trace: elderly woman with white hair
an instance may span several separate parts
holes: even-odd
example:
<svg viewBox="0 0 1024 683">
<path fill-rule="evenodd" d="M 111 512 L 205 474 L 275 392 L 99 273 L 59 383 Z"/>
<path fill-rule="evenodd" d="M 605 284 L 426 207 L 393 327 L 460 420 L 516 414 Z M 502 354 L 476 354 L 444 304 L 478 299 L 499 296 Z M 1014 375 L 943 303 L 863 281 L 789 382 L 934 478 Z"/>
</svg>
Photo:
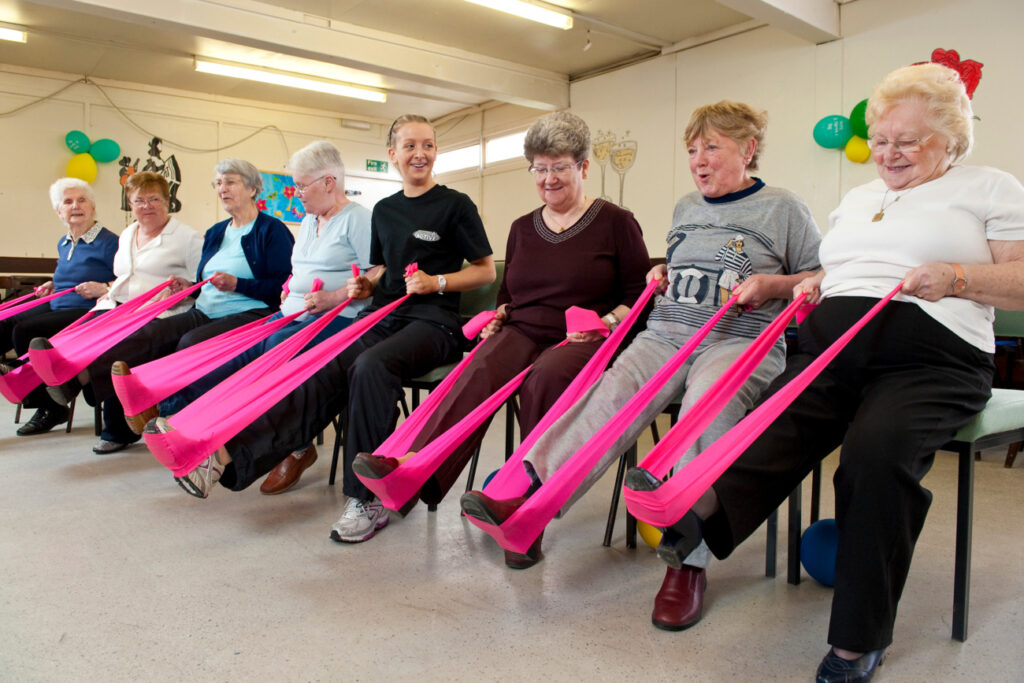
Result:
<svg viewBox="0 0 1024 683">
<path fill-rule="evenodd" d="M 73 289 L 70 293 L 0 322 L 0 356 L 13 349 L 20 356 L 27 352 L 29 343 L 35 337 L 53 335 L 86 313 L 94 304 L 96 298 L 105 294 L 114 280 L 113 263 L 118 246 L 118 236 L 97 221 L 95 199 L 92 187 L 84 181 L 76 178 L 60 178 L 49 189 L 51 204 L 68 231 L 57 243 L 58 258 L 53 278 L 39 287 L 36 292 L 38 297 Z M 36 409 L 36 414 L 16 431 L 22 436 L 44 433 L 67 420 L 68 408 L 48 397 L 45 387 L 41 385 L 24 398 L 23 406 Z M 7 360 L 0 364 L 0 372 L 6 372 L 19 362 Z"/>
<path fill-rule="evenodd" d="M 103 402 L 105 432 L 93 450 L 101 454 L 116 452 L 137 441 L 145 423 L 144 419 L 125 415 L 113 389 L 111 371 L 122 374 L 129 372 L 129 367 L 163 356 L 182 346 L 191 345 L 271 314 L 280 304 L 281 288 L 291 269 L 289 256 L 294 239 L 283 222 L 257 210 L 256 199 L 262 188 L 262 180 L 255 166 L 241 159 L 225 159 L 217 163 L 212 184 L 229 218 L 215 224 L 205 232 L 196 269 L 189 271 L 197 280 L 212 278 L 201 290 L 194 307 L 153 321 L 100 355 L 87 369 L 90 402 Z M 82 376 L 61 386 L 49 388 L 51 396 L 69 401 L 82 387 Z M 192 284 L 180 273 L 173 273 L 177 289 Z M 153 196 L 155 208 L 164 208 L 166 199 Z M 137 212 L 151 207 L 146 204 L 136 207 Z M 135 196 L 133 206 L 141 199 Z"/>
<path fill-rule="evenodd" d="M 324 313 L 348 297 L 346 284 L 354 264 L 362 270 L 370 268 L 370 210 L 347 199 L 345 191 L 345 169 L 340 153 L 332 143 L 323 140 L 313 142 L 293 154 L 287 165 L 306 212 L 291 256 L 292 274 L 287 295 L 283 299 L 277 318 L 304 310 L 308 312 L 267 339 L 161 403 L 159 410 L 143 415 L 148 418 L 160 414 L 169 415 L 176 412 L 240 368 L 316 320 Z M 298 483 L 302 473 L 318 459 L 315 447 L 310 443 L 295 450 L 272 470 L 260 487 L 262 494 L 273 495 L 283 493 Z M 314 345 L 346 327 L 367 304 L 366 300 L 352 302 L 307 345 Z M 322 288 L 313 293 L 313 283 L 318 278 L 324 283 Z"/>
<path fill-rule="evenodd" d="M 794 288 L 821 302 L 799 328 L 799 350 L 769 391 L 775 392 L 807 366 L 889 292 L 903 283 L 899 292 L 669 532 L 677 558 L 704 539 L 717 557 L 727 556 L 789 495 L 818 461 L 842 446 L 834 481 L 838 532 L 835 584 L 828 640 L 832 647 L 818 668 L 817 681 L 870 681 L 892 640 L 896 611 L 932 495 L 921 483 L 939 449 L 986 405 L 993 376 L 993 308 L 1024 310 L 1024 188 L 1015 177 L 993 168 L 960 165 L 973 145 L 972 108 L 957 73 L 933 63 L 902 68 L 888 75 L 870 97 L 867 113 L 872 153 L 880 179 L 850 190 L 833 213 L 820 250 L 822 271 Z M 639 490 L 656 489 L 661 483 L 639 468 L 628 473 L 627 486 Z"/>
</svg>

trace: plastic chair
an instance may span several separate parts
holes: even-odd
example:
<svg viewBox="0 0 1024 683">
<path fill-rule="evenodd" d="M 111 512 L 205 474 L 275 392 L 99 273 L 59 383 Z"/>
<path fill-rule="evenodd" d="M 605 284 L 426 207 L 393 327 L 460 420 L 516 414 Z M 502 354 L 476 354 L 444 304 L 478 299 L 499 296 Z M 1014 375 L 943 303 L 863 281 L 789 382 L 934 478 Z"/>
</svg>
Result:
<svg viewBox="0 0 1024 683">
<path fill-rule="evenodd" d="M 958 454 L 958 468 L 954 570 L 953 620 L 951 638 L 963 642 L 967 639 L 973 516 L 974 473 L 975 453 L 981 450 L 1024 441 L 1024 391 L 996 388 L 983 411 L 955 434 L 953 439 L 941 449 Z M 799 485 L 790 496 L 789 553 L 789 567 L 788 582 L 795 585 L 800 582 L 800 545 L 801 523 L 800 504 L 801 488 Z M 812 517 L 816 519 L 821 477 L 820 465 L 814 473 L 812 484 Z"/>
</svg>

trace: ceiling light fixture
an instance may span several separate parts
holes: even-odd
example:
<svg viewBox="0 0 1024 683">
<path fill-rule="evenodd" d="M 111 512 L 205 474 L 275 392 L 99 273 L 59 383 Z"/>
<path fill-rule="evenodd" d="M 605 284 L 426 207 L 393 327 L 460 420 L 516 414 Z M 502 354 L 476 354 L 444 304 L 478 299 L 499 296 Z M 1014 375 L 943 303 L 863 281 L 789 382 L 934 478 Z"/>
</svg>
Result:
<svg viewBox="0 0 1024 683">
<path fill-rule="evenodd" d="M 27 43 L 27 31 L 24 27 L 0 22 L 0 39 L 14 42 Z"/>
<path fill-rule="evenodd" d="M 550 26 L 564 30 L 572 29 L 573 23 L 572 16 L 553 11 L 537 5 L 517 0 L 465 0 L 474 4 L 510 14 Z"/>
<path fill-rule="evenodd" d="M 345 84 L 340 82 L 266 69 L 254 66 L 237 64 L 195 57 L 195 70 L 199 72 L 232 77 L 313 91 L 381 103 L 387 102 L 387 94 L 381 91 Z"/>
</svg>

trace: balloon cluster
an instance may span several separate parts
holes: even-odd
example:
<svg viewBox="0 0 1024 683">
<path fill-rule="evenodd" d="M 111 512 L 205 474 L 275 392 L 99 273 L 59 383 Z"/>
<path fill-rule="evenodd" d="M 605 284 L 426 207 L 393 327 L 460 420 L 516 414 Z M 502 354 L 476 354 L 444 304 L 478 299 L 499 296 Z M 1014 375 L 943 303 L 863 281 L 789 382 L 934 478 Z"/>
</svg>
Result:
<svg viewBox="0 0 1024 683">
<path fill-rule="evenodd" d="M 871 154 L 867 141 L 868 133 L 865 115 L 868 100 L 864 99 L 854 106 L 849 117 L 838 115 L 829 115 L 824 117 L 817 122 L 813 130 L 814 140 L 821 146 L 828 149 L 843 149 L 847 158 L 851 161 L 857 163 L 864 163 L 870 158 Z"/>
<path fill-rule="evenodd" d="M 106 163 L 114 161 L 120 154 L 120 147 L 114 140 L 105 138 L 92 142 L 86 134 L 77 130 L 70 130 L 65 137 L 65 144 L 75 155 L 68 163 L 66 169 L 66 176 L 82 179 L 89 184 L 97 177 L 97 162 Z"/>
</svg>

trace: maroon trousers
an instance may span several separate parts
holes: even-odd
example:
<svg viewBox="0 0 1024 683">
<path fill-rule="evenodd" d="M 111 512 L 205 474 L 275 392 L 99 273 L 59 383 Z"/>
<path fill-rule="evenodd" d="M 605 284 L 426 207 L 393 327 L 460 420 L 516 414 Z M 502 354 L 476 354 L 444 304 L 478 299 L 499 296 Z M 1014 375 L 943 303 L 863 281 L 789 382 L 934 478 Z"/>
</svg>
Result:
<svg viewBox="0 0 1024 683">
<path fill-rule="evenodd" d="M 519 389 L 521 434 L 525 438 L 598 349 L 600 342 L 569 343 L 561 347 L 536 343 L 513 325 L 506 325 L 482 347 L 412 444 L 412 451 L 418 451 L 464 417 L 489 396 L 533 362 L 533 367 Z M 450 489 L 481 442 L 490 422 L 490 417 L 446 459 L 422 488 L 420 498 L 428 504 L 437 504 Z"/>
</svg>

